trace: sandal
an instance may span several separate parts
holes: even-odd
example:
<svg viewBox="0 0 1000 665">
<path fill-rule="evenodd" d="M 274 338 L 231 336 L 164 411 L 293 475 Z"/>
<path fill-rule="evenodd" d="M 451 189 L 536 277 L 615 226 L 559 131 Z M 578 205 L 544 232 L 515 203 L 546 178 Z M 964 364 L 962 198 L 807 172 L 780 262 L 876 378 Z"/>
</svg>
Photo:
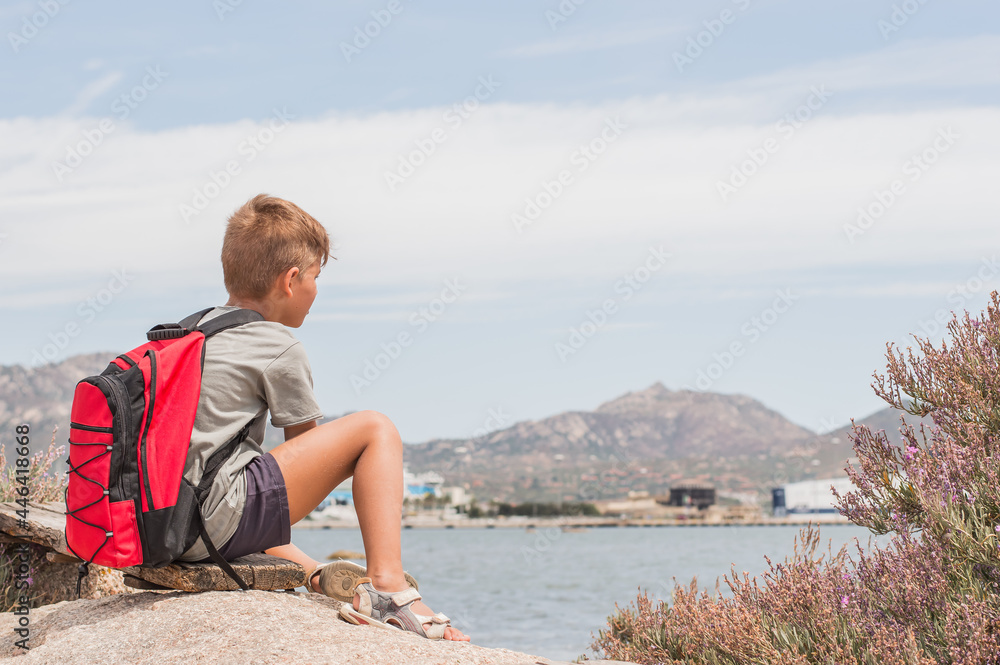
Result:
<svg viewBox="0 0 1000 665">
<path fill-rule="evenodd" d="M 360 565 L 347 560 L 339 560 L 319 565 L 306 577 L 305 586 L 309 592 L 313 592 L 312 579 L 319 574 L 319 584 L 323 594 L 344 603 L 351 604 L 353 599 L 355 587 L 366 573 L 366 569 Z M 408 584 L 414 589 L 418 589 L 418 584 L 412 576 L 404 572 L 404 576 Z"/>
<path fill-rule="evenodd" d="M 430 616 L 418 614 L 411 609 L 410 605 L 422 597 L 414 587 L 401 592 L 389 593 L 376 590 L 371 583 L 371 578 L 359 578 L 355 589 L 359 596 L 359 609 L 355 610 L 351 604 L 341 605 L 340 614 L 343 619 L 354 625 L 370 625 L 382 627 L 389 626 L 416 634 L 429 639 L 443 639 L 446 628 L 450 627 L 450 619 L 440 612 Z M 425 630 L 423 624 L 431 623 L 430 629 Z"/>
</svg>

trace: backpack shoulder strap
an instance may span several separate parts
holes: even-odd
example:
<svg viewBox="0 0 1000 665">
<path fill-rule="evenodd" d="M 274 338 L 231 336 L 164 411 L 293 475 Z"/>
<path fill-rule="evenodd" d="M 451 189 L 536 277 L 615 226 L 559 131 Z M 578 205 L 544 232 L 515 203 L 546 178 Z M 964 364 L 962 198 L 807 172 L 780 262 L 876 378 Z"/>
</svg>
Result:
<svg viewBox="0 0 1000 665">
<path fill-rule="evenodd" d="M 190 331 L 194 329 L 202 318 L 211 311 L 215 309 L 215 307 L 209 307 L 182 319 L 178 324 L 180 327 Z"/>
<path fill-rule="evenodd" d="M 216 307 L 209 307 L 193 314 L 183 319 L 177 323 L 161 324 L 155 326 L 147 332 L 147 338 L 151 341 L 180 338 L 195 330 L 201 331 L 206 338 L 224 330 L 251 322 L 264 320 L 264 316 L 254 310 L 240 309 L 229 312 L 214 318 L 203 325 L 198 327 L 198 322 Z"/>
<path fill-rule="evenodd" d="M 221 315 L 212 319 L 204 324 L 200 326 L 188 328 L 191 330 L 197 330 L 203 333 L 206 339 L 222 331 L 252 322 L 265 320 L 263 315 L 253 310 L 247 309 L 238 309 Z"/>
</svg>

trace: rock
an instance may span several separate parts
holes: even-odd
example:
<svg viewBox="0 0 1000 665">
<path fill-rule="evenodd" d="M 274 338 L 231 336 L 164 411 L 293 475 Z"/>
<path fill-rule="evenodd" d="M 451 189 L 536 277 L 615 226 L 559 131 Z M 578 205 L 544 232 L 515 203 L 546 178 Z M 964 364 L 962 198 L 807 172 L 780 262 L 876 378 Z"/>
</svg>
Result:
<svg viewBox="0 0 1000 665">
<path fill-rule="evenodd" d="M 323 663 L 435 665 L 551 665 L 554 661 L 504 649 L 483 648 L 472 644 L 428 640 L 406 632 L 351 625 L 338 618 L 339 602 L 319 594 L 258 591 L 238 592 L 217 591 L 198 593 L 148 591 L 92 600 L 67 601 L 31 610 L 27 653 L 14 645 L 17 616 L 9 613 L 0 615 L 0 634 L 9 636 L 0 641 L 0 658 L 18 656 L 18 665 L 58 663 L 91 664 L 113 664 L 128 663 L 158 665 L 204 663 Z"/>
<path fill-rule="evenodd" d="M 366 554 L 350 550 L 337 550 L 329 555 L 326 559 L 331 560 L 343 559 L 350 560 L 366 560 Z"/>
<path fill-rule="evenodd" d="M 29 573 L 32 581 L 29 589 L 33 607 L 76 599 L 76 585 L 78 578 L 78 566 L 74 563 L 51 562 L 46 556 L 52 552 L 45 547 L 35 544 L 29 544 Z M 124 585 L 122 571 L 92 564 L 89 568 L 89 574 L 84 578 L 81 588 L 81 599 L 93 599 L 106 597 L 133 591 Z M 10 556 L 17 552 L 15 545 L 0 544 L 0 557 Z"/>
<path fill-rule="evenodd" d="M 28 519 L 24 520 L 17 514 L 21 507 L 13 502 L 2 502 L 0 506 L 0 557 L 11 556 L 26 544 L 29 549 L 28 560 L 31 582 L 30 592 L 32 606 L 76 599 L 76 585 L 78 577 L 78 567 L 73 557 L 66 556 L 67 547 L 63 529 L 65 524 L 65 505 L 59 502 L 36 503 L 28 502 Z M 89 567 L 89 573 L 81 585 L 81 598 L 99 598 L 131 591 L 124 585 L 122 572 L 94 564 Z"/>
<path fill-rule="evenodd" d="M 126 584 L 133 587 L 133 577 L 154 585 L 135 584 L 135 588 L 146 589 L 165 588 L 192 592 L 214 590 L 235 590 L 240 587 L 215 563 L 176 562 L 161 568 L 132 567 L 121 569 L 126 576 Z M 305 582 L 305 570 L 299 565 L 286 559 L 261 553 L 254 553 L 229 561 L 232 567 L 251 589 L 264 590 L 285 590 L 303 586 Z"/>
<path fill-rule="evenodd" d="M 27 508 L 28 518 L 24 521 L 18 513 L 21 508 L 16 502 L 0 502 L 0 532 L 43 546 L 60 553 L 68 553 L 64 530 L 66 522 L 65 511 L 65 504 L 53 502 L 43 503 L 29 502 Z"/>
</svg>

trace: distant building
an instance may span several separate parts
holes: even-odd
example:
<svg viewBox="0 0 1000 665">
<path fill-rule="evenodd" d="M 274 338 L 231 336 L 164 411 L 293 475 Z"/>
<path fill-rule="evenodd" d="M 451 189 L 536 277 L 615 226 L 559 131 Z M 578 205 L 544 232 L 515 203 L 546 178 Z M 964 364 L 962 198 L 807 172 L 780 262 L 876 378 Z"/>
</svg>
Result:
<svg viewBox="0 0 1000 665">
<path fill-rule="evenodd" d="M 699 509 L 704 509 L 716 503 L 716 490 L 713 484 L 694 481 L 684 481 L 671 487 L 669 505 L 683 507 L 693 506 Z"/>
<path fill-rule="evenodd" d="M 326 499 L 318 506 L 316 510 L 322 510 L 331 505 L 340 505 L 342 506 L 353 505 L 353 494 L 349 491 L 339 491 L 335 490 L 328 495 Z"/>
<path fill-rule="evenodd" d="M 435 497 L 441 497 L 442 493 L 441 489 L 444 481 L 443 477 L 432 471 L 421 473 L 416 475 L 404 469 L 404 496 L 414 499 L 421 499 L 430 494 Z"/>
<path fill-rule="evenodd" d="M 465 491 L 464 487 L 458 486 L 442 488 L 444 496 L 449 497 L 451 505 L 460 506 L 468 504 L 471 498 Z"/>
<path fill-rule="evenodd" d="M 844 494 L 853 489 L 853 485 L 848 477 L 804 481 L 788 484 L 772 490 L 773 515 L 782 516 L 789 514 L 832 513 L 837 512 L 831 487 L 835 488 L 840 494 Z"/>
<path fill-rule="evenodd" d="M 422 500 L 428 494 L 438 497 L 443 497 L 442 486 L 444 479 L 438 474 L 432 471 L 414 475 L 404 468 L 403 482 L 404 486 L 404 497 L 416 500 Z M 316 512 L 320 512 L 331 506 L 353 506 L 352 478 L 348 478 L 334 489 L 321 503 L 316 509 Z"/>
</svg>

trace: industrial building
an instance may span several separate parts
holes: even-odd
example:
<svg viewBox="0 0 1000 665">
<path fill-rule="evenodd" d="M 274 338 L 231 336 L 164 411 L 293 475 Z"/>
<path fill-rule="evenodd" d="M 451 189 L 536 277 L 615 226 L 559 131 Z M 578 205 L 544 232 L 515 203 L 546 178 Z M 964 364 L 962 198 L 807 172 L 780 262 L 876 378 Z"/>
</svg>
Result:
<svg viewBox="0 0 1000 665">
<path fill-rule="evenodd" d="M 716 503 L 716 490 L 713 484 L 694 481 L 685 481 L 676 485 L 671 486 L 669 505 L 680 507 L 692 506 L 703 510 Z"/>
<path fill-rule="evenodd" d="M 842 496 L 854 488 L 849 478 L 841 477 L 804 481 L 787 484 L 772 490 L 773 515 L 779 517 L 789 514 L 836 513 L 835 500 L 831 487 L 835 488 Z"/>
</svg>

